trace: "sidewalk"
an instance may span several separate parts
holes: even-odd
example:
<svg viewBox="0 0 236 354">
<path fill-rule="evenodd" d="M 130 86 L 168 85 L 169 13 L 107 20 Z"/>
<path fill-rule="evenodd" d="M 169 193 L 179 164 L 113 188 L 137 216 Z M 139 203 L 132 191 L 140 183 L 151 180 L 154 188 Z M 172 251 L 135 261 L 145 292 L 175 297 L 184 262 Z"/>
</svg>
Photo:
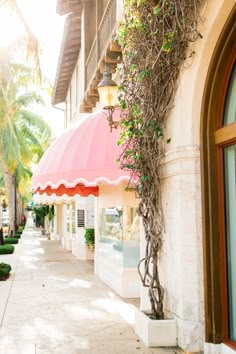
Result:
<svg viewBox="0 0 236 354">
<path fill-rule="evenodd" d="M 178 352 L 178 350 L 168 349 L 145 348 L 133 331 L 133 307 L 125 302 L 115 293 L 94 275 L 92 263 L 76 260 L 69 251 L 62 248 L 58 241 L 49 241 L 34 228 L 32 221 L 28 220 L 26 228 L 18 245 L 16 245 L 14 254 L 0 256 L 0 261 L 11 264 L 12 270 L 10 278 L 4 282 L 0 282 L 0 354 L 75 354 L 79 353 L 96 354 L 156 354 L 169 354 Z"/>
</svg>

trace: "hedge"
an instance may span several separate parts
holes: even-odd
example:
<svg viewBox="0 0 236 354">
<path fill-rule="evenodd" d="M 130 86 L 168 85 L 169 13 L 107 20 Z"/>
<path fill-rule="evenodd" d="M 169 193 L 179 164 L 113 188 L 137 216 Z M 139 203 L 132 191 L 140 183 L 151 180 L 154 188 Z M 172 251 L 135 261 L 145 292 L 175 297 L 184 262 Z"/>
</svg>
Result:
<svg viewBox="0 0 236 354">
<path fill-rule="evenodd" d="M 6 280 L 8 277 L 11 270 L 11 266 L 8 264 L 1 262 L 0 265 L 0 280 Z"/>
<path fill-rule="evenodd" d="M 5 237 L 4 240 L 4 244 L 18 244 L 19 240 L 18 238 L 13 238 Z"/>
<path fill-rule="evenodd" d="M 14 251 L 14 246 L 9 244 L 5 244 L 7 245 L 0 245 L 0 254 L 12 254 Z"/>
</svg>

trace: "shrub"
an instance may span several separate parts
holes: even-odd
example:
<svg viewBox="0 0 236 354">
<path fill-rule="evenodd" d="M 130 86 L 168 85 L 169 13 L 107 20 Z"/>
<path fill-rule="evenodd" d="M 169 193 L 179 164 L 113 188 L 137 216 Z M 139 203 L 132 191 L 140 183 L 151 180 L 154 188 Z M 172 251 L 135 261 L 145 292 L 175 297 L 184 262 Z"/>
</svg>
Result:
<svg viewBox="0 0 236 354">
<path fill-rule="evenodd" d="M 33 214 L 34 219 L 36 226 L 41 226 L 43 229 L 45 226 L 45 216 L 48 214 L 49 210 L 49 206 L 45 206 L 39 205 L 41 206 L 34 206 L 32 214 Z"/>
<path fill-rule="evenodd" d="M 18 244 L 19 239 L 17 238 L 13 238 L 5 237 L 4 240 L 4 244 Z"/>
<path fill-rule="evenodd" d="M 16 233 L 17 234 L 21 235 L 23 231 L 21 230 L 17 230 Z"/>
<path fill-rule="evenodd" d="M 20 239 L 21 237 L 21 235 L 19 234 L 15 234 L 14 238 Z"/>
<path fill-rule="evenodd" d="M 94 248 L 95 242 L 95 238 L 94 229 L 90 228 L 86 229 L 85 228 L 85 233 L 84 238 L 85 236 L 85 242 L 87 246 L 90 250 L 93 250 Z"/>
<path fill-rule="evenodd" d="M 0 265 L 0 280 L 6 280 L 8 277 L 11 270 L 11 266 L 8 264 L 1 262 Z"/>
<path fill-rule="evenodd" d="M 14 246 L 12 245 L 7 244 L 5 245 L 0 245 L 0 254 L 12 254 L 14 251 Z"/>
</svg>

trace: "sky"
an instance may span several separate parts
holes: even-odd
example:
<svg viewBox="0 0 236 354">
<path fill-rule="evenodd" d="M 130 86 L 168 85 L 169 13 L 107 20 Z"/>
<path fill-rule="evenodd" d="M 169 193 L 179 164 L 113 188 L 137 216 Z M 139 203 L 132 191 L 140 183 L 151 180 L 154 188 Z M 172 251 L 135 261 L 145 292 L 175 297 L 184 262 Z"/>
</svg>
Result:
<svg viewBox="0 0 236 354">
<path fill-rule="evenodd" d="M 16 0 L 24 17 L 32 31 L 39 41 L 41 49 L 40 62 L 43 75 L 47 77 L 52 84 L 54 84 L 55 77 L 60 48 L 65 17 L 60 16 L 56 12 L 56 6 L 57 0 Z M 10 19 L 10 13 L 4 12 L 2 7 L 0 10 L 0 43 L 4 43 L 4 41 L 10 41 L 23 30 L 15 18 L 9 27 Z M 57 109 L 51 107 L 50 100 L 49 101 L 46 108 L 41 109 L 36 112 L 44 117 L 52 128 L 54 135 L 58 135 L 64 130 L 63 112 Z"/>
</svg>

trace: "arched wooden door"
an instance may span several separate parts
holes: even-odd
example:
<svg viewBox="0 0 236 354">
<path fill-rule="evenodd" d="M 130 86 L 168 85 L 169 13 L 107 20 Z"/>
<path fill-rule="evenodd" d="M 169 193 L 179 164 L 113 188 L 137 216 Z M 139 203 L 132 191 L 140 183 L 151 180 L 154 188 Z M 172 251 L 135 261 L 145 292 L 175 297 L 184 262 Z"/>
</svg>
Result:
<svg viewBox="0 0 236 354">
<path fill-rule="evenodd" d="M 206 342 L 215 343 L 225 343 L 236 349 L 236 40 L 236 26 L 235 21 L 236 9 L 234 9 L 226 25 L 212 59 L 205 90 L 201 131 L 202 148 L 201 152 L 202 162 L 203 201 L 204 259 L 205 297 L 206 337 Z"/>
<path fill-rule="evenodd" d="M 221 270 L 221 288 L 222 310 L 222 336 L 223 340 L 232 344 L 236 342 L 236 47 L 234 47 L 230 57 L 226 72 L 225 87 L 222 88 L 222 104 L 219 108 L 219 119 L 222 125 L 215 131 L 215 143 L 217 147 L 218 165 L 219 214 L 219 228 L 220 244 Z"/>
</svg>

